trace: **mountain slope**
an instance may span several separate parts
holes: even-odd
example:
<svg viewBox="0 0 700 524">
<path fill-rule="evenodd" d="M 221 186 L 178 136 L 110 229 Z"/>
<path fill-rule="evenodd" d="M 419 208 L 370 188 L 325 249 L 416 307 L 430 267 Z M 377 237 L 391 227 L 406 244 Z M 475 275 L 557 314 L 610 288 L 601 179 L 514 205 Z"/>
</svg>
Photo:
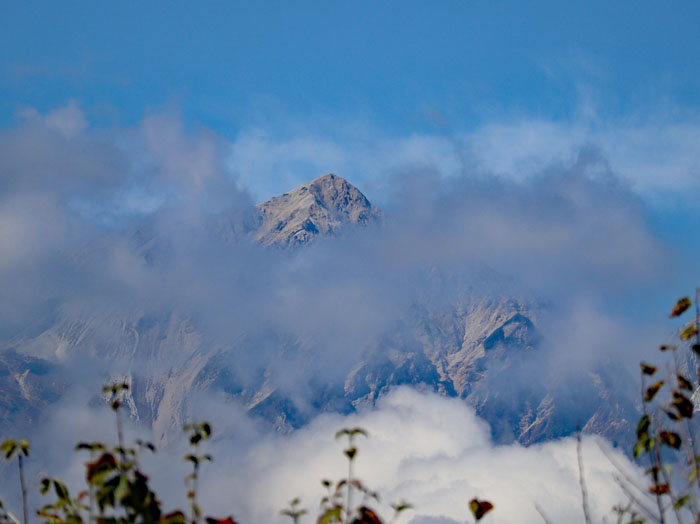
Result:
<svg viewBox="0 0 700 524">
<path fill-rule="evenodd" d="M 619 394 L 610 386 L 621 381 L 602 372 L 594 376 L 560 377 L 536 364 L 541 353 L 537 319 L 544 306 L 495 292 L 499 276 L 485 275 L 481 293 L 469 288 L 468 280 L 455 279 L 428 266 L 411 275 L 421 280 L 428 273 L 429 296 L 411 290 L 391 321 L 382 322 L 376 333 L 344 354 L 337 351 L 325 370 L 318 362 L 336 341 L 332 338 L 317 340 L 315 329 L 336 335 L 339 321 L 356 327 L 351 318 L 337 317 L 323 325 L 315 320 L 311 293 L 292 298 L 286 309 L 276 309 L 277 281 L 258 283 L 248 298 L 263 304 L 246 304 L 238 311 L 216 293 L 228 294 L 228 280 L 246 277 L 237 270 L 217 272 L 212 279 L 216 286 L 203 289 L 201 299 L 214 305 L 198 316 L 187 302 L 144 301 L 119 308 L 112 304 L 114 294 L 107 294 L 100 308 L 58 306 L 46 323 L 34 325 L 27 335 L 0 342 L 0 420 L 14 424 L 23 417 L 36 420 L 40 411 L 64 390 L 42 377 L 57 376 L 42 371 L 85 355 L 103 364 L 104 377 L 124 379 L 132 383 L 128 405 L 132 418 L 150 426 L 158 443 L 166 443 L 193 415 L 193 398 L 201 394 L 218 401 L 238 403 L 252 415 L 261 417 L 283 432 L 302 425 L 321 411 L 347 412 L 374 402 L 393 386 L 407 384 L 466 400 L 490 423 L 497 441 L 528 444 L 571 434 L 578 426 L 617 440 L 629 432 L 635 409 L 615 401 Z M 197 231 L 211 234 L 217 246 L 239 239 L 248 248 L 251 236 L 265 246 L 300 247 L 321 236 L 337 236 L 343 228 L 364 226 L 382 219 L 382 212 L 349 182 L 330 173 L 237 215 L 221 215 Z M 147 234 L 129 238 L 133 256 L 143 261 L 149 279 L 160 274 L 162 264 L 180 261 L 192 248 L 168 249 L 167 241 Z M 228 265 L 237 251 L 213 249 L 192 260 L 197 270 Z M 281 264 L 294 263 L 314 251 L 288 250 L 285 254 L 253 246 L 260 261 L 269 256 Z M 241 322 L 232 327 L 229 318 L 250 308 L 254 315 L 274 311 L 283 321 Z M 299 328 L 288 318 L 295 308 L 312 319 L 310 330 Z M 217 335 L 210 318 L 211 314 L 222 315 L 226 336 Z M 334 290 L 331 274 L 320 277 L 316 291 Z M 85 380 L 78 366 L 71 374 L 72 380 Z M 564 390 L 584 394 L 567 398 Z M 343 299 L 332 291 L 332 301 Z M 78 263 L 90 254 L 80 253 Z"/>
<path fill-rule="evenodd" d="M 260 214 L 260 224 L 254 238 L 264 245 L 290 246 L 310 243 L 318 235 L 334 235 L 345 225 L 366 225 L 382 218 L 382 212 L 367 199 L 359 190 L 344 179 L 333 174 L 326 174 L 287 193 L 255 206 Z"/>
</svg>

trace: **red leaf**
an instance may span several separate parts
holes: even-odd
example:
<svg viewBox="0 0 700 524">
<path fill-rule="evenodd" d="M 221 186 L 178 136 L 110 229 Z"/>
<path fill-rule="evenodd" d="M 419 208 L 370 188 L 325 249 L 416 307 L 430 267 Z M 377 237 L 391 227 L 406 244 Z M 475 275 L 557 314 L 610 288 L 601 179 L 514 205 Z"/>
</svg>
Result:
<svg viewBox="0 0 700 524">
<path fill-rule="evenodd" d="M 679 299 L 669 316 L 671 318 L 680 316 L 684 312 L 691 306 L 691 302 L 688 297 L 684 297 Z"/>
</svg>

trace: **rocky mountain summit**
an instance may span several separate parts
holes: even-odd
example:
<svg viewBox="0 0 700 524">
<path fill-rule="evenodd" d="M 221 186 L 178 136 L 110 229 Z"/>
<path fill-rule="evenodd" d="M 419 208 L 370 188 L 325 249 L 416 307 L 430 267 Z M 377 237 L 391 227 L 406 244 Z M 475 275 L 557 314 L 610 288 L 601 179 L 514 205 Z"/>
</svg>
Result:
<svg viewBox="0 0 700 524">
<path fill-rule="evenodd" d="M 260 216 L 259 228 L 255 233 L 255 239 L 264 245 L 290 246 L 307 244 L 319 235 L 324 236 L 337 234 L 345 225 L 366 225 L 382 218 L 382 212 L 367 199 L 359 190 L 344 179 L 334 174 L 327 174 L 256 206 Z"/>
</svg>

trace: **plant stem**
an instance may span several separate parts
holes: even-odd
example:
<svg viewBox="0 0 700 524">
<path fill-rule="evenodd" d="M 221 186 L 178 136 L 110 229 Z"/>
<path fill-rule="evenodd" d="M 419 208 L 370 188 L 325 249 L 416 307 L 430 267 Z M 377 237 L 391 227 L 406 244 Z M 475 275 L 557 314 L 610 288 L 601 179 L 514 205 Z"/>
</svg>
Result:
<svg viewBox="0 0 700 524">
<path fill-rule="evenodd" d="M 696 308 L 695 320 L 696 336 L 695 334 L 697 344 L 700 344 L 700 287 L 697 287 L 695 297 L 695 310 Z"/>
<path fill-rule="evenodd" d="M 349 457 L 348 474 L 348 491 L 347 495 L 346 518 L 346 523 L 350 522 L 352 503 L 352 469 L 353 459 Z"/>
<path fill-rule="evenodd" d="M 95 521 L 94 508 L 94 487 L 92 482 L 88 481 L 89 510 L 89 514 L 88 523 L 91 524 Z M 91 449 L 89 453 L 90 463 L 94 462 L 94 451 Z"/>
<path fill-rule="evenodd" d="M 649 455 L 653 485 L 656 486 L 659 482 L 659 471 L 661 467 L 660 460 L 657 460 L 658 443 L 654 442 L 654 450 Z M 641 391 L 643 411 L 644 416 L 650 417 L 645 398 L 646 383 L 644 375 L 642 373 L 641 380 L 642 386 Z M 654 493 L 659 513 L 659 524 L 665 524 L 665 521 L 663 505 L 661 500 L 661 496 L 658 492 Z"/>
<path fill-rule="evenodd" d="M 118 407 L 115 411 L 116 422 L 118 442 L 120 457 L 121 457 L 122 467 L 126 461 L 124 445 L 123 444 L 123 436 L 121 422 Z"/>
<path fill-rule="evenodd" d="M 577 435 L 577 455 L 579 474 L 580 486 L 582 497 L 582 504 L 584 516 L 586 524 L 591 524 L 591 522 L 588 504 L 588 495 L 585 483 L 583 467 L 582 450 L 582 439 L 580 431 Z"/>
<path fill-rule="evenodd" d="M 192 486 L 191 509 L 191 521 L 193 524 L 197 522 L 197 504 L 196 500 L 197 490 L 198 470 L 199 462 L 198 444 L 194 444 L 194 454 L 197 460 L 193 463 Z"/>
<path fill-rule="evenodd" d="M 26 488 L 24 479 L 23 468 L 23 457 L 20 452 L 18 455 L 18 463 L 19 475 L 21 491 L 22 504 L 23 514 L 23 523 L 28 524 L 27 498 Z"/>
</svg>

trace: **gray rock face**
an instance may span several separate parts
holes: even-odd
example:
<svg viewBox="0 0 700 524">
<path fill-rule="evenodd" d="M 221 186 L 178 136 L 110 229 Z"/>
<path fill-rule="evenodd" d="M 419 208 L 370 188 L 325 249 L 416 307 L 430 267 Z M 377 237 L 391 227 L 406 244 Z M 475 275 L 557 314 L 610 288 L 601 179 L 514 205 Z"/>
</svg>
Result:
<svg viewBox="0 0 700 524">
<path fill-rule="evenodd" d="M 9 428 L 14 428 L 20 432 L 39 420 L 42 409 L 58 399 L 68 385 L 65 381 L 61 379 L 55 365 L 48 361 L 38 358 L 22 355 L 12 350 L 0 351 L 0 425 L 4 428 L 3 433 Z"/>
<path fill-rule="evenodd" d="M 370 202 L 359 190 L 344 179 L 333 174 L 326 174 L 287 193 L 255 206 L 260 214 L 260 224 L 255 236 L 256 240 L 265 245 L 291 246 L 307 244 L 320 235 L 324 236 L 337 234 L 343 227 L 350 225 L 366 225 L 382 218 L 382 212 Z"/>
</svg>

